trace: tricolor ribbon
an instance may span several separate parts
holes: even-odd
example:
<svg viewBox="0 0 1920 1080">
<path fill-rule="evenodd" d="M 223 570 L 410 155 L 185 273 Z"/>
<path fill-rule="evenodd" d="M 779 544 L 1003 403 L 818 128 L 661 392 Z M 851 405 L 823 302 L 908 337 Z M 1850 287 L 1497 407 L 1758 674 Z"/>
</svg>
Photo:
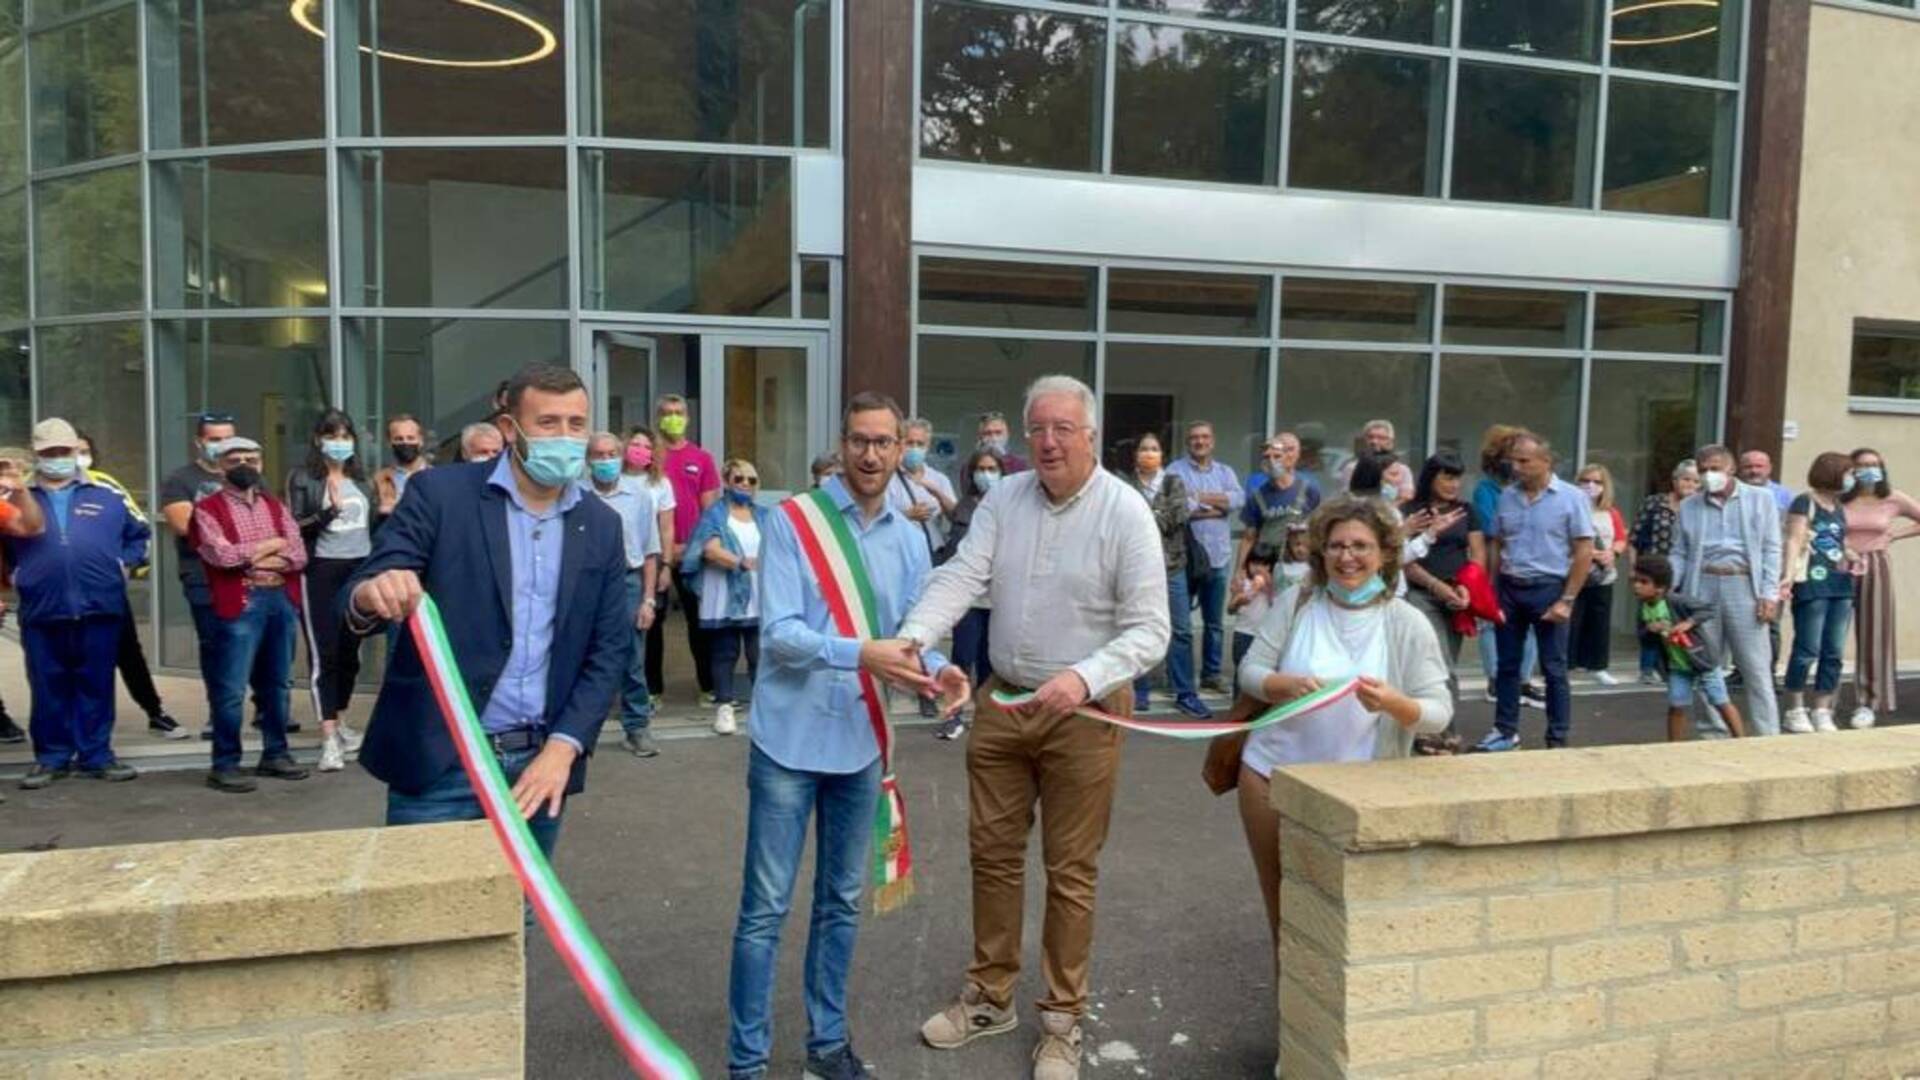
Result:
<svg viewBox="0 0 1920 1080">
<path fill-rule="evenodd" d="M 1357 677 L 1323 686 L 1312 692 L 1276 706 L 1247 721 L 1208 721 L 1196 722 L 1142 719 L 1122 716 L 1086 704 L 1075 710 L 1077 715 L 1130 730 L 1184 740 L 1208 740 L 1225 735 L 1255 731 L 1312 712 L 1353 694 L 1359 685 Z M 1018 692 L 1002 687 L 989 692 L 991 699 L 1000 707 L 1010 709 L 1023 705 L 1035 697 L 1034 692 Z"/>
<path fill-rule="evenodd" d="M 691 1060 L 639 1006 L 530 833 L 473 707 L 435 603 L 425 595 L 407 624 L 470 782 L 536 916 L 587 999 L 614 1038 L 636 1075 L 653 1080 L 692 1080 L 699 1075 Z"/>
</svg>

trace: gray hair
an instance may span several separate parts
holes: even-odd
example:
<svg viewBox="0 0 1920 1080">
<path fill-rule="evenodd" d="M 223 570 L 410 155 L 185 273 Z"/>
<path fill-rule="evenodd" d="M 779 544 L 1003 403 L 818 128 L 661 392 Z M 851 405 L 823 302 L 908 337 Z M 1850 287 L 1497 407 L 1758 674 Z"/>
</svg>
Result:
<svg viewBox="0 0 1920 1080">
<path fill-rule="evenodd" d="M 1697 479 L 1699 470 L 1695 460 L 1690 458 L 1681 461 L 1675 465 L 1671 473 L 1671 478 L 1677 479 L 1683 476 L 1692 476 Z"/>
<path fill-rule="evenodd" d="M 1363 434 L 1377 430 L 1382 431 L 1391 439 L 1396 437 L 1394 424 L 1388 419 L 1374 419 L 1366 422 L 1361 429 Z"/>
<path fill-rule="evenodd" d="M 481 422 L 475 422 L 464 426 L 460 435 L 460 447 L 463 452 L 467 450 L 476 437 L 484 435 L 490 435 L 499 436 L 499 430 L 492 424 Z"/>
<path fill-rule="evenodd" d="M 611 431 L 596 431 L 588 439 L 588 449 L 590 453 L 594 446 L 604 441 L 612 444 L 617 453 L 624 448 L 625 441 Z"/>
<path fill-rule="evenodd" d="M 1730 448 L 1721 444 L 1708 444 L 1700 448 L 1693 457 L 1697 464 L 1710 458 L 1724 458 L 1730 461 L 1735 461 L 1736 457 Z"/>
<path fill-rule="evenodd" d="M 1022 412 L 1023 419 L 1030 414 L 1034 401 L 1043 396 L 1062 394 L 1073 394 L 1081 401 L 1088 428 L 1097 428 L 1097 401 L 1092 389 L 1079 379 L 1063 374 L 1043 375 L 1032 382 L 1026 390 Z"/>
<path fill-rule="evenodd" d="M 922 416 L 906 419 L 902 425 L 903 434 L 918 431 L 924 432 L 931 438 L 933 427 L 932 422 Z"/>
</svg>

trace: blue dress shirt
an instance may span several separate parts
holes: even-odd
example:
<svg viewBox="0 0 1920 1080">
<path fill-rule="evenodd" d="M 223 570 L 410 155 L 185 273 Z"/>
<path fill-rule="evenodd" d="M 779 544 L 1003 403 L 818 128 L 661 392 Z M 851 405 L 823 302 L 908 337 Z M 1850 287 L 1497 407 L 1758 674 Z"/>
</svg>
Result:
<svg viewBox="0 0 1920 1080">
<path fill-rule="evenodd" d="M 1519 482 L 1509 485 L 1499 495 L 1489 537 L 1501 541 L 1500 572 L 1505 576 L 1529 581 L 1564 578 L 1570 573 L 1574 541 L 1594 538 L 1592 499 L 1584 492 L 1556 475 L 1537 496 L 1530 496 Z"/>
<path fill-rule="evenodd" d="M 1190 510 L 1198 510 L 1202 504 L 1197 496 L 1208 493 L 1224 494 L 1229 497 L 1224 516 L 1190 520 L 1189 526 L 1208 556 L 1211 566 L 1216 569 L 1225 567 L 1231 555 L 1231 521 L 1244 507 L 1246 494 L 1233 469 L 1217 460 L 1210 461 L 1208 467 L 1202 468 L 1189 457 L 1183 456 L 1166 467 L 1166 471 L 1181 478 L 1187 487 Z"/>
<path fill-rule="evenodd" d="M 858 669 L 861 640 L 840 635 L 831 618 L 814 573 L 784 512 L 776 511 L 766 516 L 760 562 L 761 664 L 751 703 L 748 732 L 755 746 L 788 770 L 841 774 L 860 772 L 877 758 L 879 751 L 861 695 Z M 837 476 L 822 483 L 854 534 L 873 587 L 879 635 L 890 638 L 918 598 L 931 569 L 927 543 L 919 527 L 889 504 L 870 522 Z M 937 674 L 948 662 L 931 648 L 922 654 L 926 671 Z"/>
<path fill-rule="evenodd" d="M 487 482 L 505 492 L 511 572 L 512 644 L 507 661 L 480 717 L 483 726 L 490 734 L 542 725 L 546 710 L 546 693 L 556 615 L 564 532 L 561 516 L 578 502 L 582 495 L 577 484 L 566 484 L 554 506 L 538 513 L 528 506 L 519 490 L 507 455 L 502 455 Z"/>
</svg>

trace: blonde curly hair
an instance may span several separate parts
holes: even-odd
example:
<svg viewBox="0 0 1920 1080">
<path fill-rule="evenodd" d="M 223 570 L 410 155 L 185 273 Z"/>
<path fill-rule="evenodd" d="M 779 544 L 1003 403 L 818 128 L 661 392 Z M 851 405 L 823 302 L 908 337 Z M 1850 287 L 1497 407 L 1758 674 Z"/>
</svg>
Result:
<svg viewBox="0 0 1920 1080">
<path fill-rule="evenodd" d="M 1338 524 L 1351 521 L 1363 524 L 1372 532 L 1381 550 L 1381 565 L 1379 573 L 1387 588 L 1388 596 L 1397 592 L 1401 571 L 1402 531 L 1398 513 L 1382 499 L 1345 494 L 1323 501 L 1308 521 L 1310 575 L 1315 588 L 1325 588 L 1329 581 L 1325 559 L 1326 546 L 1331 533 Z"/>
</svg>

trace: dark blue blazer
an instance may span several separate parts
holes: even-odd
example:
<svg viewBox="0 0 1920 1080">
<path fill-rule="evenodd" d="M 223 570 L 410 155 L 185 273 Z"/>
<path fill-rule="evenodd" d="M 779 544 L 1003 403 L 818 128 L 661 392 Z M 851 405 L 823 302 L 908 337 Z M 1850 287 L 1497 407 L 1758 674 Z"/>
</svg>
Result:
<svg viewBox="0 0 1920 1080">
<path fill-rule="evenodd" d="M 413 477 L 393 514 L 376 534 L 373 550 L 338 596 L 343 619 L 355 586 L 389 569 L 414 569 L 441 611 L 446 633 L 475 708 L 483 712 L 511 650 L 511 564 L 507 525 L 508 496 L 488 482 L 493 462 L 436 467 Z M 620 519 L 599 498 L 585 497 L 566 513 L 545 717 L 549 732 L 569 735 L 590 752 L 618 691 L 634 645 L 633 612 L 626 606 L 626 562 Z M 417 794 L 460 764 L 410 633 L 402 633 L 379 693 L 359 759 L 369 772 L 403 794 Z M 575 764 L 568 793 L 584 788 L 585 754 Z"/>
</svg>

